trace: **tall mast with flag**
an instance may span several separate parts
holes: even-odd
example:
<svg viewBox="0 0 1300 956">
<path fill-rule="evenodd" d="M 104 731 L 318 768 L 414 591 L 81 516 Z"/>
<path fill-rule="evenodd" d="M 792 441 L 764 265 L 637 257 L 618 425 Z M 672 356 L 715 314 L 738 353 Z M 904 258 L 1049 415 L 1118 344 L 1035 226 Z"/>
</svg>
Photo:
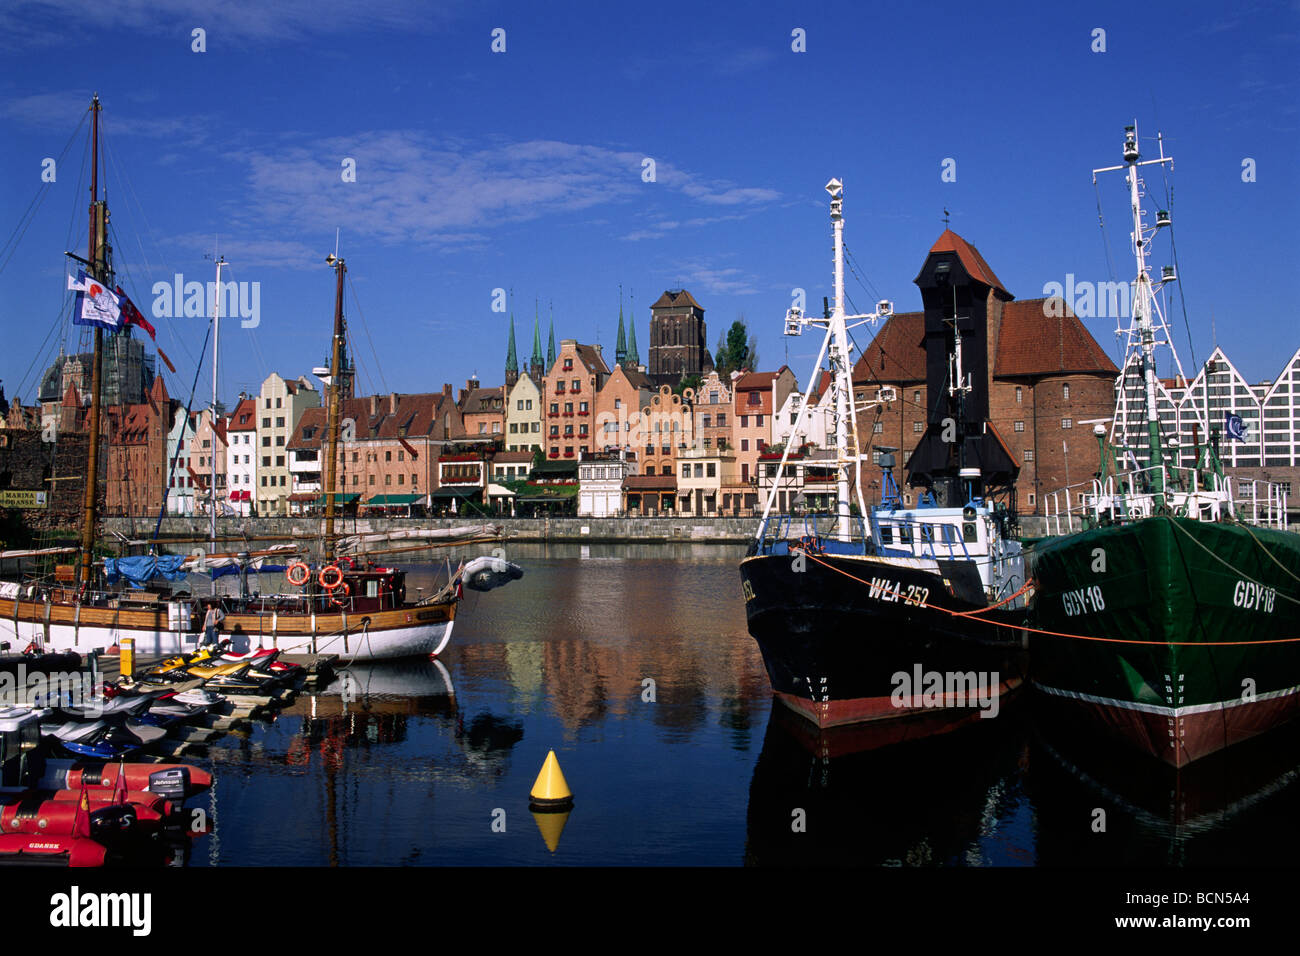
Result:
<svg viewBox="0 0 1300 956">
<path fill-rule="evenodd" d="M 96 523 L 100 438 L 103 325 L 94 322 L 91 394 L 89 425 L 87 472 L 83 505 L 83 520 L 79 560 L 80 565 L 78 578 L 83 589 L 89 586 L 92 570 Z M 107 204 L 98 197 L 98 152 L 100 103 L 96 93 L 90 106 L 92 115 L 91 194 L 88 255 L 89 281 L 77 297 L 77 306 L 84 306 L 87 297 L 93 303 L 101 303 L 113 313 L 117 311 L 113 294 L 102 287 L 111 284 L 110 251 L 107 242 Z M 84 308 L 74 313 L 74 322 L 86 323 Z"/>
</svg>

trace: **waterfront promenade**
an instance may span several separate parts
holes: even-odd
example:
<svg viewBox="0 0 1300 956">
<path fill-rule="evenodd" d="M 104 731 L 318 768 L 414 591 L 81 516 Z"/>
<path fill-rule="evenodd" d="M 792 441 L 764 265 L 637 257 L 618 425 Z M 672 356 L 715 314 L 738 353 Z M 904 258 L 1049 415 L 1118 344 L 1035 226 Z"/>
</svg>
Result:
<svg viewBox="0 0 1300 956">
<path fill-rule="evenodd" d="M 447 518 L 375 518 L 371 517 L 336 519 L 336 533 L 347 535 L 423 528 L 442 529 L 485 524 L 501 525 L 506 541 L 593 542 L 651 542 L 744 543 L 753 537 L 758 519 L 751 517 L 555 517 L 519 518 L 467 515 Z M 231 538 L 245 533 L 251 541 L 286 540 L 320 535 L 321 519 L 315 516 L 222 518 L 218 522 L 218 538 Z M 164 519 L 159 533 L 162 539 L 206 540 L 209 531 L 208 518 L 171 516 Z M 154 519 L 111 517 L 103 519 L 105 533 L 118 532 L 130 538 L 152 537 Z M 1040 516 L 1021 516 L 1022 533 L 1026 538 L 1046 535 L 1045 519 Z"/>
</svg>

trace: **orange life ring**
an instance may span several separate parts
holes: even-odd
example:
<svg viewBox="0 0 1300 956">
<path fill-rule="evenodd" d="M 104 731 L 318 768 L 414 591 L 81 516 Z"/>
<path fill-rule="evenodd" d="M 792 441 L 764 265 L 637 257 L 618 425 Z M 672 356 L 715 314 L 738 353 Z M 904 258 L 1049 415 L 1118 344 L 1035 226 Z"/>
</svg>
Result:
<svg viewBox="0 0 1300 956">
<path fill-rule="evenodd" d="M 322 587 L 329 591 L 333 591 L 344 583 L 344 579 L 343 572 L 339 569 L 337 565 L 332 564 L 322 569 L 319 573 L 318 580 Z"/>
<path fill-rule="evenodd" d="M 331 603 L 336 606 L 342 606 L 348 603 L 350 592 L 350 587 L 345 581 L 335 589 L 331 590 L 330 599 Z"/>
<path fill-rule="evenodd" d="M 300 561 L 295 561 L 290 564 L 286 570 L 286 576 L 288 581 L 295 586 L 300 586 L 310 579 L 311 574 L 310 570 L 306 564 Z"/>
<path fill-rule="evenodd" d="M 348 570 L 355 570 L 355 564 L 353 558 L 345 555 L 336 559 L 336 564 L 341 564 L 346 561 Z"/>
</svg>

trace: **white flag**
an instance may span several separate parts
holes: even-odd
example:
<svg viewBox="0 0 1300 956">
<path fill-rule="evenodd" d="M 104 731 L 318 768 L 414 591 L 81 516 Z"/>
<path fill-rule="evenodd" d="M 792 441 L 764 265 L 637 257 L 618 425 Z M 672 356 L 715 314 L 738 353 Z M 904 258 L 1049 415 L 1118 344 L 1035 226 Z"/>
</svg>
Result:
<svg viewBox="0 0 1300 956">
<path fill-rule="evenodd" d="M 123 321 L 119 297 L 97 280 L 88 277 L 83 271 L 79 271 L 76 279 L 68 278 L 68 289 L 79 293 L 74 304 L 73 323 L 79 325 L 100 326 L 116 331 L 122 327 Z"/>
</svg>

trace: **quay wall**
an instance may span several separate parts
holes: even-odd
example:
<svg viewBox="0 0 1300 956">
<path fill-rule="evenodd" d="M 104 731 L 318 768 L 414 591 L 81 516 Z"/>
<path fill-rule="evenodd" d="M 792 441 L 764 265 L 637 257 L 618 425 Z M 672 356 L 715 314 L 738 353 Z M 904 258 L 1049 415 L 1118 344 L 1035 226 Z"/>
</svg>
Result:
<svg viewBox="0 0 1300 956">
<path fill-rule="evenodd" d="M 469 516 L 458 518 L 352 518 L 335 520 L 335 533 L 345 535 L 420 528 L 441 529 L 488 523 L 502 526 L 505 540 L 549 542 L 649 542 L 744 543 L 754 535 L 758 520 L 751 517 L 635 517 L 591 518 L 576 517 L 522 518 Z M 220 518 L 217 523 L 217 537 L 227 539 L 244 533 L 253 542 L 319 536 L 323 522 L 317 517 L 267 517 Z M 168 516 L 161 522 L 160 538 L 205 541 L 210 528 L 206 517 Z M 153 537 L 154 519 L 119 517 L 103 518 L 103 533 L 137 539 Z M 1021 517 L 1022 534 L 1027 538 L 1046 535 L 1045 520 L 1040 516 Z"/>
</svg>

